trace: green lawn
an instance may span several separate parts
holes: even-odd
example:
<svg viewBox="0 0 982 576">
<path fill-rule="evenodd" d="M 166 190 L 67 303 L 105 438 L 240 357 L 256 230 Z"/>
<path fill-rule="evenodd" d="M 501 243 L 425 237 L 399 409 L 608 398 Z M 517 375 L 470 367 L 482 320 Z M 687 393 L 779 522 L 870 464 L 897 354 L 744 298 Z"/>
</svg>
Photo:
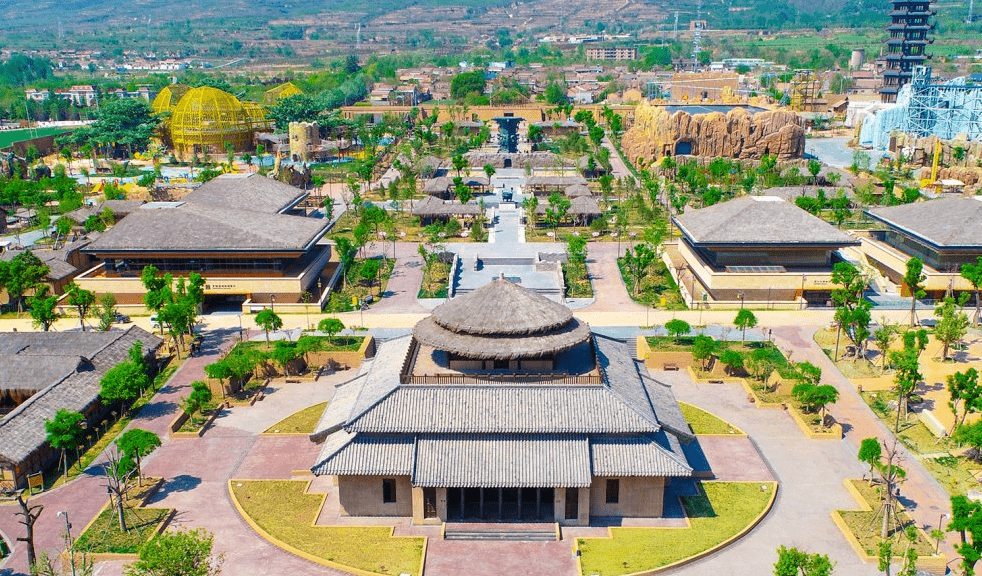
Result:
<svg viewBox="0 0 982 576">
<path fill-rule="evenodd" d="M 37 137 L 41 137 L 71 131 L 73 128 L 59 127 L 44 127 L 42 128 L 28 129 L 6 130 L 0 131 L 0 149 L 9 146 L 14 143 L 32 139 Z"/>
<path fill-rule="evenodd" d="M 324 402 L 319 404 L 306 408 L 291 415 L 275 424 L 265 431 L 267 433 L 279 434 L 302 433 L 308 434 L 313 433 L 316 425 L 328 403 Z"/>
<path fill-rule="evenodd" d="M 96 520 L 76 541 L 76 548 L 91 553 L 138 553 L 141 547 L 153 536 L 157 526 L 171 510 L 163 508 L 128 508 L 124 510 L 128 531 L 124 532 L 120 530 L 115 508 L 107 507 Z"/>
<path fill-rule="evenodd" d="M 717 435 L 722 434 L 739 434 L 741 431 L 727 422 L 708 412 L 689 404 L 680 402 L 680 406 L 683 414 L 686 420 L 691 426 L 694 434 L 713 434 Z"/>
<path fill-rule="evenodd" d="M 424 538 L 394 538 L 390 536 L 390 529 L 385 527 L 324 527 L 312 525 L 319 510 L 324 495 L 305 493 L 307 482 L 285 480 L 265 481 L 233 480 L 231 484 L 233 494 L 247 515 L 268 534 L 284 543 L 316 557 L 357 569 L 384 574 L 408 574 L 419 576 L 424 544 Z"/>
<path fill-rule="evenodd" d="M 682 499 L 691 523 L 691 528 L 611 528 L 612 539 L 582 538 L 578 540 L 582 555 L 582 575 L 616 576 L 655 569 L 707 551 L 729 539 L 751 524 L 766 508 L 776 485 L 772 483 L 711 482 L 702 484 L 704 495 Z"/>
<path fill-rule="evenodd" d="M 417 296 L 419 298 L 445 298 L 448 296 L 449 278 L 451 263 L 436 261 L 431 264 L 424 267 L 424 274 L 420 289 Z"/>
<path fill-rule="evenodd" d="M 882 518 L 882 512 L 879 508 L 882 498 L 882 486 L 871 486 L 866 482 L 859 480 L 851 480 L 852 484 L 864 498 L 872 509 L 871 511 L 849 510 L 838 511 L 846 524 L 859 541 L 869 556 L 876 556 L 879 547 Z M 915 543 L 919 556 L 929 556 L 934 553 L 935 545 L 920 535 Z M 906 549 L 908 541 L 902 530 L 891 529 L 889 533 L 892 540 L 898 545 L 900 550 Z M 913 519 L 905 512 L 900 512 L 899 517 L 899 523 L 904 529 L 908 526 L 916 525 Z"/>
</svg>

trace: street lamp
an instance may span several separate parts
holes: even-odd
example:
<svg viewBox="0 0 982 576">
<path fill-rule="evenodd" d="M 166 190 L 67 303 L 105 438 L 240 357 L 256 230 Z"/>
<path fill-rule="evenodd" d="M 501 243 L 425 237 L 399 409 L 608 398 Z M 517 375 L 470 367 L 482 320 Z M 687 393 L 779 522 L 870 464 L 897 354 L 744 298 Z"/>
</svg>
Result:
<svg viewBox="0 0 982 576">
<path fill-rule="evenodd" d="M 242 315 L 240 312 L 238 315 L 239 330 L 240 342 L 243 340 L 243 330 L 242 319 Z"/>
<path fill-rule="evenodd" d="M 740 297 L 741 304 L 740 308 L 743 309 L 744 307 L 745 295 L 744 291 L 739 291 L 738 294 L 739 299 Z"/>
<path fill-rule="evenodd" d="M 275 307 L 276 296 L 275 294 L 271 294 L 271 303 L 270 310 L 273 312 L 275 312 L 274 306 Z"/>
<path fill-rule="evenodd" d="M 70 565 L 71 563 L 72 576 L 76 576 L 75 568 L 74 547 L 74 542 L 72 538 L 71 531 L 72 526 L 69 520 L 69 515 L 67 511 L 59 511 L 57 515 L 60 517 L 64 517 L 65 521 L 66 530 L 69 552 L 71 560 Z"/>
<path fill-rule="evenodd" d="M 949 519 L 949 515 L 947 513 L 943 513 L 939 516 L 938 531 L 938 537 L 936 543 L 936 548 L 935 555 L 939 554 L 940 542 L 944 534 L 943 529 L 943 521 Z"/>
</svg>

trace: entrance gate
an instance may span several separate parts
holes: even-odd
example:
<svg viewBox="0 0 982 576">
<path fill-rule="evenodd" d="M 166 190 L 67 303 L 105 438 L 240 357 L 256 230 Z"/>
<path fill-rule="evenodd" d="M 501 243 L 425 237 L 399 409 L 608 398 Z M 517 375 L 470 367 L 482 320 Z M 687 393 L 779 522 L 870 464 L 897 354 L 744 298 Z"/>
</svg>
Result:
<svg viewBox="0 0 982 576">
<path fill-rule="evenodd" d="M 554 499 L 554 488 L 447 488 L 447 521 L 477 521 L 494 522 L 498 521 L 519 522 L 535 522 L 540 521 L 551 522 L 555 520 Z"/>
</svg>

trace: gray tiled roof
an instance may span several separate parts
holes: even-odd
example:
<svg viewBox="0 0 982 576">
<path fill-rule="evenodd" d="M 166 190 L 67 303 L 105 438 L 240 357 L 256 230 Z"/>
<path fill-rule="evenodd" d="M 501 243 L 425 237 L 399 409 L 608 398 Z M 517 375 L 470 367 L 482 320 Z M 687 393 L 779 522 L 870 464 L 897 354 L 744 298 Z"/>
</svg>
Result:
<svg viewBox="0 0 982 576">
<path fill-rule="evenodd" d="M 360 390 L 349 417 L 349 421 L 353 420 L 374 406 L 399 387 L 400 381 L 399 377 L 402 366 L 409 352 L 413 339 L 408 335 L 403 337 L 394 339 L 378 346 L 376 354 L 370 363 L 372 364 L 367 376 L 360 385 Z"/>
<path fill-rule="evenodd" d="M 588 487 L 591 482 L 589 446 L 586 436 L 577 435 L 455 435 L 420 437 L 418 441 L 416 467 L 412 481 L 415 486 L 432 487 L 462 486 L 467 487 Z"/>
<path fill-rule="evenodd" d="M 665 476 L 672 477 L 679 476 L 686 477 L 691 476 L 692 470 L 680 450 L 677 454 L 664 447 L 651 436 L 591 436 L 591 449 L 592 471 L 595 476 Z"/>
<path fill-rule="evenodd" d="M 361 389 L 359 381 L 367 375 L 362 373 L 346 383 L 337 386 L 334 394 L 325 410 L 321 416 L 311 435 L 311 440 L 317 442 L 321 441 L 328 435 L 338 430 L 346 423 Z"/>
<path fill-rule="evenodd" d="M 969 198 L 945 198 L 896 206 L 875 208 L 867 211 L 870 216 L 893 227 L 923 239 L 938 247 L 961 247 L 982 248 L 982 197 L 977 196 Z"/>
<path fill-rule="evenodd" d="M 408 385 L 401 387 L 376 406 L 359 417 L 352 418 L 347 427 L 357 432 L 417 433 L 523 433 L 654 432 L 660 428 L 652 413 L 646 416 L 617 398 L 603 386 L 492 386 Z"/>
<path fill-rule="evenodd" d="M 639 368 L 645 390 L 655 412 L 657 420 L 666 428 L 670 430 L 676 435 L 688 440 L 694 439 L 688 424 L 675 397 L 669 386 L 651 378 L 643 364 Z"/>
<path fill-rule="evenodd" d="M 7 390 L 31 390 L 36 391 L 54 382 L 60 381 L 86 365 L 87 361 L 80 356 L 40 356 L 0 355 L 0 391 Z"/>
<path fill-rule="evenodd" d="M 324 235 L 328 224 L 328 220 L 266 213 L 228 207 L 197 204 L 185 204 L 179 208 L 137 211 L 126 217 L 85 248 L 83 252 L 124 251 L 278 251 L 304 251 Z"/>
<path fill-rule="evenodd" d="M 413 436 L 378 436 L 356 435 L 342 430 L 336 432 L 327 438 L 318 458 L 318 463 L 312 470 L 315 474 L 324 475 L 393 475 L 408 476 L 414 470 L 415 444 Z"/>
<path fill-rule="evenodd" d="M 270 214 L 279 213 L 292 207 L 301 201 L 308 193 L 291 185 L 254 173 L 248 174 L 226 174 L 210 180 L 182 199 L 188 203 L 246 210 Z"/>
<path fill-rule="evenodd" d="M 638 365 L 633 357 L 624 341 L 594 333 L 594 341 L 600 370 L 605 383 L 611 391 L 648 422 L 658 425 L 658 419 L 639 373 Z"/>
<path fill-rule="evenodd" d="M 773 196 L 745 196 L 697 210 L 689 210 L 674 219 L 680 230 L 691 243 L 698 244 L 771 245 L 775 244 L 840 246 L 857 245 L 858 241 L 844 232 L 792 204 Z"/>
<path fill-rule="evenodd" d="M 0 460 L 17 466 L 46 443 L 45 421 L 53 417 L 58 410 L 63 408 L 74 411 L 83 411 L 98 401 L 101 377 L 111 368 L 128 358 L 128 352 L 134 342 L 141 341 L 145 352 L 156 349 L 162 344 L 161 339 L 133 325 L 127 331 L 63 333 L 31 333 L 28 339 L 33 342 L 23 350 L 24 354 L 40 354 L 39 361 L 44 362 L 45 352 L 57 353 L 57 342 L 64 343 L 63 353 L 85 351 L 84 355 L 91 363 L 68 377 L 47 385 L 0 421 Z M 21 346 L 27 333 L 12 334 L 3 334 L 0 338 L 0 352 Z M 93 343 L 103 343 L 100 347 L 93 349 L 81 343 L 91 336 Z M 4 365 L 0 359 L 0 371 Z M 13 342 L 5 342 L 9 337 Z"/>
</svg>

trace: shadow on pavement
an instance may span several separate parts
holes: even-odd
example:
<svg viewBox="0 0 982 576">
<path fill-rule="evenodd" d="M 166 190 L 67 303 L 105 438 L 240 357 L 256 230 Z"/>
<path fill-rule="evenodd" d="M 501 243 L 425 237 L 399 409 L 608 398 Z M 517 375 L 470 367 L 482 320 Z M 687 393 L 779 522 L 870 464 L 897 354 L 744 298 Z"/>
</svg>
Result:
<svg viewBox="0 0 982 576">
<path fill-rule="evenodd" d="M 184 474 L 165 481 L 163 487 L 149 500 L 147 504 L 157 503 L 165 499 L 168 495 L 173 493 L 188 492 L 198 487 L 201 483 L 201 479 L 197 477 Z"/>
</svg>

